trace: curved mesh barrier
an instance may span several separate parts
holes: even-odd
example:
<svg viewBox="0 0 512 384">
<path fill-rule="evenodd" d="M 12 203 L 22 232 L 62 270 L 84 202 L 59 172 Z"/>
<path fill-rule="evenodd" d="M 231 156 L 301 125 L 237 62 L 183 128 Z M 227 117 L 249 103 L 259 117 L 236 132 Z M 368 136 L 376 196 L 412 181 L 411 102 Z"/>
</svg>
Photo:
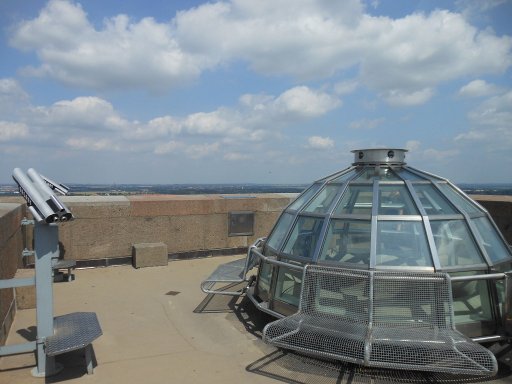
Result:
<svg viewBox="0 0 512 384">
<path fill-rule="evenodd" d="M 491 352 L 455 330 L 454 326 L 450 278 L 446 273 L 395 272 L 350 270 L 310 265 L 305 268 L 299 309 L 296 314 L 270 323 L 265 327 L 263 336 L 265 341 L 276 346 L 316 356 L 351 362 L 368 366 L 475 375 L 494 375 L 497 371 L 497 361 Z"/>
</svg>

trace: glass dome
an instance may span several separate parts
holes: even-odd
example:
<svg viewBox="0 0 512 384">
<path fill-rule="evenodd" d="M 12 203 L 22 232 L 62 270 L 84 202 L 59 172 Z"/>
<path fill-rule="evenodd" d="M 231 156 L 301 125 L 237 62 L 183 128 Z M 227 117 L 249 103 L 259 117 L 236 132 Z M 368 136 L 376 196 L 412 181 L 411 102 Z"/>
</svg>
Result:
<svg viewBox="0 0 512 384">
<path fill-rule="evenodd" d="M 352 166 L 314 182 L 284 210 L 261 249 L 263 257 L 253 295 L 273 313 L 287 315 L 295 312 L 299 301 L 302 273 L 299 267 L 308 264 L 320 264 L 352 269 L 440 271 L 447 272 L 453 277 L 510 271 L 512 262 L 511 251 L 486 210 L 445 179 L 405 165 L 405 149 L 364 149 L 352 151 L 355 158 Z M 494 334 L 499 326 L 499 309 L 505 306 L 504 282 L 475 279 L 451 283 L 457 329 L 471 337 Z M 266 262 L 265 257 L 277 260 L 278 264 Z"/>
</svg>

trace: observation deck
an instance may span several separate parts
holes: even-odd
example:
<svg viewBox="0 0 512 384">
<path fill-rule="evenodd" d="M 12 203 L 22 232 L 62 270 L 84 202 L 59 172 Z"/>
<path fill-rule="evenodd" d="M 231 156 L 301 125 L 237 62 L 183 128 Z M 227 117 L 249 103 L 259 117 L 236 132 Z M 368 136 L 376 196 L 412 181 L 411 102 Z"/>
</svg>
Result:
<svg viewBox="0 0 512 384">
<path fill-rule="evenodd" d="M 213 383 L 275 383 L 286 382 L 309 383 L 459 382 L 459 377 L 439 374 L 362 368 L 354 365 L 317 360 L 290 352 L 285 352 L 263 343 L 261 335 L 264 325 L 273 319 L 258 311 L 247 298 L 204 295 L 197 285 L 220 264 L 241 258 L 245 250 L 255 239 L 267 235 L 282 209 L 296 196 L 278 194 L 227 197 L 219 196 L 62 197 L 76 217 L 76 221 L 61 224 L 61 246 L 64 259 L 78 260 L 74 281 L 54 283 L 55 314 L 83 311 L 96 311 L 104 334 L 93 345 L 98 365 L 93 375 L 87 375 L 80 350 L 59 356 L 56 360 L 64 365 L 64 371 L 46 380 L 50 382 L 103 383 L 135 382 L 158 383 L 170 381 L 184 383 L 208 382 Z M 5 198 L 0 201 L 0 278 L 10 278 L 18 274 L 30 274 L 32 270 L 23 267 L 20 255 L 25 243 L 31 241 L 31 236 L 19 224 L 27 212 L 20 199 Z M 30 292 L 20 292 L 14 302 L 15 294 L 1 290 L 0 295 L 0 311 L 3 333 L 0 345 L 25 342 L 34 336 L 35 312 L 30 306 Z M 36 362 L 32 353 L 0 358 L 0 383 L 41 383 L 42 379 L 34 378 L 29 374 Z M 489 211 L 508 242 L 512 244 L 512 196 L 477 196 L 476 200 Z M 137 243 L 162 243 L 167 246 L 169 261 L 167 265 L 136 269 L 132 265 L 132 246 Z M 499 371 L 494 379 L 464 378 L 464 382 L 509 383 L 512 377 L 512 347 L 496 347 Z M 253 213 L 253 232 L 228 232 L 239 215 Z"/>
</svg>

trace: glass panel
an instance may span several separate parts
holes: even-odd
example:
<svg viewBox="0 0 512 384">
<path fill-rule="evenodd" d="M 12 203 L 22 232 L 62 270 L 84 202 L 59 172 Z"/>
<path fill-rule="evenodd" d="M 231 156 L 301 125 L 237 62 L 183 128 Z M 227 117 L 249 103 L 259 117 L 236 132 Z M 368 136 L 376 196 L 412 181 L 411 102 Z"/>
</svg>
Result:
<svg viewBox="0 0 512 384">
<path fill-rule="evenodd" d="M 304 192 L 290 205 L 288 209 L 295 210 L 299 210 L 304 204 L 308 202 L 311 197 L 317 192 L 322 185 L 323 184 L 314 184 L 310 187 Z"/>
<path fill-rule="evenodd" d="M 384 167 L 386 168 L 379 168 L 379 174 L 378 172 L 379 181 L 401 181 L 401 180 L 390 168 Z"/>
<path fill-rule="evenodd" d="M 453 203 L 457 206 L 457 208 L 462 210 L 468 213 L 481 213 L 482 211 L 475 206 L 467 197 L 463 196 L 452 187 L 446 183 L 439 183 L 438 186 L 449 199 Z"/>
<path fill-rule="evenodd" d="M 419 213 L 413 202 L 411 197 L 405 186 L 406 185 L 381 185 L 380 188 L 379 211 L 379 215 L 418 215 Z"/>
<path fill-rule="evenodd" d="M 328 185 L 313 199 L 305 209 L 304 212 L 313 213 L 326 213 L 330 207 L 340 187 L 337 185 Z"/>
<path fill-rule="evenodd" d="M 302 271 L 293 270 L 289 268 L 284 267 L 280 267 L 279 269 L 275 294 L 275 298 L 290 304 L 298 307 L 299 303 L 301 289 L 302 277 Z"/>
<path fill-rule="evenodd" d="M 365 167 L 362 173 L 355 179 L 351 182 L 358 183 L 365 183 L 372 182 L 375 175 L 375 168 L 373 167 Z"/>
<path fill-rule="evenodd" d="M 334 211 L 334 215 L 349 214 L 362 214 L 371 215 L 373 194 L 373 186 L 370 185 L 366 186 L 356 186 L 350 185 L 343 195 L 342 199 Z"/>
<path fill-rule="evenodd" d="M 350 179 L 351 178 L 356 174 L 356 170 L 352 170 L 330 181 L 330 183 L 343 183 Z"/>
<path fill-rule="evenodd" d="M 510 257 L 509 251 L 500 237 L 496 232 L 496 230 L 487 217 L 482 217 L 471 220 L 476 226 L 483 240 L 483 244 L 492 262 L 498 262 L 507 258 Z"/>
<path fill-rule="evenodd" d="M 482 264 L 483 260 L 472 237 L 466 224 L 463 220 L 444 220 L 440 221 L 431 221 L 431 226 L 441 266 L 447 267 L 450 266 L 457 266 Z"/>
<path fill-rule="evenodd" d="M 487 281 L 477 281 L 452 282 L 452 292 L 455 324 L 464 324 L 485 321 L 492 321 L 492 314 L 491 303 Z M 468 272 L 452 273 L 451 276 L 460 276 L 482 274 L 486 272 L 480 271 L 472 271 Z"/>
<path fill-rule="evenodd" d="M 423 222 L 399 221 L 379 221 L 378 224 L 376 265 L 385 266 L 433 266 L 433 265 L 424 229 Z"/>
<path fill-rule="evenodd" d="M 259 268 L 258 286 L 258 293 L 261 297 L 262 299 L 266 300 L 270 289 L 270 281 L 271 281 L 273 266 L 267 263 L 262 262 Z"/>
<path fill-rule="evenodd" d="M 375 176 L 380 181 L 402 181 L 390 168 L 386 167 L 365 167 L 361 175 L 360 175 L 352 182 L 357 183 L 365 183 L 372 182 Z"/>
<path fill-rule="evenodd" d="M 316 218 L 301 216 L 298 220 L 286 244 L 283 252 L 293 256 L 311 259 L 315 250 L 316 245 L 319 239 L 322 226 L 324 220 Z"/>
<path fill-rule="evenodd" d="M 436 215 L 451 214 L 458 214 L 458 213 L 443 195 L 431 184 L 413 184 L 413 187 L 426 212 L 428 216 Z"/>
<path fill-rule="evenodd" d="M 402 168 L 400 168 L 400 169 L 396 171 L 399 177 L 405 180 L 416 181 L 420 181 L 425 180 L 425 179 L 413 173 Z"/>
<path fill-rule="evenodd" d="M 350 263 L 362 265 L 369 265 L 370 253 L 370 248 L 371 228 L 370 221 L 364 221 L 346 220 L 332 219 L 329 225 L 328 232 L 318 261 L 336 262 L 341 263 Z"/>
<path fill-rule="evenodd" d="M 279 250 L 281 246 L 284 237 L 288 231 L 292 223 L 294 216 L 288 213 L 283 213 L 279 219 L 279 220 L 268 240 L 267 245 L 275 249 L 275 250 Z"/>
</svg>

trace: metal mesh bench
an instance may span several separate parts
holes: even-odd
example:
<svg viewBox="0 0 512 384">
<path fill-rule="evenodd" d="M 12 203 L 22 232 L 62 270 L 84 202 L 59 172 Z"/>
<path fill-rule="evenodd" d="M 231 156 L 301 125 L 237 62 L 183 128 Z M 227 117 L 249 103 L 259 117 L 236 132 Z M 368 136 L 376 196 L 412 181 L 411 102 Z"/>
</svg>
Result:
<svg viewBox="0 0 512 384">
<path fill-rule="evenodd" d="M 450 277 L 443 273 L 428 273 L 349 270 L 312 265 L 305 267 L 299 309 L 296 314 L 270 323 L 264 328 L 263 337 L 265 341 L 276 346 L 316 356 L 360 364 L 366 366 L 475 375 L 494 375 L 497 371 L 497 361 L 490 351 L 458 332 L 454 325 Z"/>
<path fill-rule="evenodd" d="M 77 312 L 60 316 L 54 317 L 54 334 L 46 338 L 45 345 L 45 353 L 49 356 L 53 356 L 69 352 L 80 349 L 84 349 L 86 365 L 88 374 L 93 374 L 93 359 L 92 342 L 97 338 L 103 334 L 97 318 L 96 313 L 90 312 Z"/>
<path fill-rule="evenodd" d="M 67 270 L 67 274 L 66 277 L 68 282 L 69 282 L 73 280 L 73 275 L 71 271 L 71 270 L 76 268 L 76 262 L 75 260 L 71 260 L 53 259 L 52 262 L 52 269 L 54 273 L 58 272 L 61 270 Z"/>
<path fill-rule="evenodd" d="M 257 264 L 257 258 L 252 254 L 252 249 L 258 247 L 264 239 L 258 239 L 249 249 L 246 257 L 241 259 L 235 260 L 218 266 L 210 276 L 201 283 L 201 289 L 204 293 L 237 296 L 241 295 L 245 290 L 241 290 L 234 291 L 228 290 L 234 285 L 247 281 L 246 277 L 249 270 L 250 270 Z"/>
</svg>

